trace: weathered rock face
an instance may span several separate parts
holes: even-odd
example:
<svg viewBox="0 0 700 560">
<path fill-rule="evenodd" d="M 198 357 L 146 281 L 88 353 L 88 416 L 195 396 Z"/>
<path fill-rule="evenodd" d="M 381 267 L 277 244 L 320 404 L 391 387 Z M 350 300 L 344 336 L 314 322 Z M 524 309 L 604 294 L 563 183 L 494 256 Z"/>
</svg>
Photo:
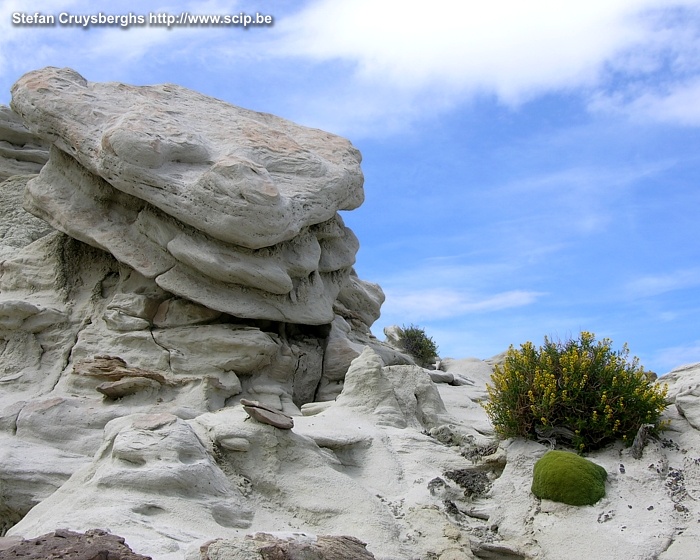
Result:
<svg viewBox="0 0 700 560">
<path fill-rule="evenodd" d="M 668 397 L 674 399 L 677 410 L 688 422 L 695 430 L 700 430 L 700 362 L 679 367 L 673 370 L 663 377 L 660 381 L 668 387 Z"/>
<path fill-rule="evenodd" d="M 48 159 L 48 143 L 28 131 L 18 116 L 8 106 L 0 106 L 0 182 L 12 176 L 38 173 Z"/>
<path fill-rule="evenodd" d="M 359 152 L 346 140 L 321 131 L 302 127 L 274 116 L 241 109 L 174 85 L 135 87 L 111 83 L 90 83 L 72 70 L 48 68 L 25 75 L 12 88 L 12 106 L 32 132 L 52 145 L 49 162 L 28 185 L 26 208 L 69 236 L 105 250 L 170 293 L 238 317 L 306 324 L 329 324 L 334 317 L 333 305 L 348 279 L 359 244 L 336 211 L 354 209 L 364 201 Z M 345 300 L 366 290 L 348 285 Z M 371 289 L 366 297 L 376 300 L 382 295 Z M 376 314 L 373 309 L 364 319 Z"/>
<path fill-rule="evenodd" d="M 373 554 L 366 550 L 366 544 L 354 537 L 340 536 L 318 536 L 299 534 L 293 534 L 289 536 L 274 535 L 267 533 L 257 533 L 244 539 L 232 540 L 217 540 L 202 546 L 199 560 L 264 560 L 268 559 L 283 560 L 371 560 L 375 558 Z"/>
<path fill-rule="evenodd" d="M 22 201 L 25 193 L 26 175 L 37 174 L 48 159 L 48 145 L 41 139 L 28 131 L 19 117 L 6 106 L 0 105 L 0 183 L 11 177 L 15 177 L 5 183 L 0 191 L 0 214 L 3 218 L 0 222 L 0 262 L 15 251 L 54 230 L 45 221 L 28 214 L 22 208 Z"/>
<path fill-rule="evenodd" d="M 3 108 L 6 141 L 23 148 L 14 152 L 34 154 L 27 147 L 51 145 L 51 157 L 38 176 L 14 176 L 0 187 L 0 350 L 4 361 L 0 380 L 17 399 L 54 393 L 70 399 L 46 408 L 56 414 L 65 407 L 80 409 L 71 399 L 96 397 L 138 408 L 158 402 L 185 418 L 222 407 L 239 393 L 292 415 L 307 401 L 335 398 L 342 388 L 344 372 L 359 351 L 347 353 L 348 346 L 381 345 L 372 337 L 368 326 L 378 317 L 383 294 L 379 286 L 360 280 L 352 269 L 358 242 L 336 212 L 357 207 L 363 199 L 359 152 L 346 140 L 275 117 L 241 109 L 176 86 L 137 87 L 89 83 L 72 70 L 49 68 L 25 75 L 13 88 L 13 106 L 22 118 Z M 95 438 L 85 434 L 80 452 L 95 449 Z M 99 429 L 116 414 L 103 415 L 88 428 Z M 22 416 L 21 429 L 40 429 Z M 333 320 L 344 321 L 348 328 L 335 332 Z M 92 368 L 99 356 L 112 359 Z M 326 344 L 332 330 L 334 345 Z M 40 163 L 25 171 L 39 171 Z"/>
<path fill-rule="evenodd" d="M 105 531 L 97 529 L 87 531 L 83 534 L 65 530 L 59 530 L 33 539 L 23 540 L 1 551 L 0 556 L 5 560 L 20 558 L 27 560 L 44 560 L 48 558 L 70 558 L 83 560 L 151 560 L 151 557 L 134 553 L 126 543 L 124 538 L 110 534 Z"/>
<path fill-rule="evenodd" d="M 408 549 L 398 541 L 402 527 L 376 492 L 403 477 L 419 478 L 407 451 L 416 445 L 414 430 L 430 430 L 449 419 L 430 380 L 421 368 L 384 366 L 409 363 L 406 357 L 377 341 L 369 331 L 384 298 L 380 287 L 360 280 L 352 268 L 358 243 L 336 212 L 355 208 L 363 200 L 359 154 L 347 141 L 270 116 L 236 108 L 175 86 L 136 88 L 119 84 L 90 84 L 70 70 L 47 69 L 26 75 L 15 86 L 13 104 L 31 133 L 8 111 L 15 146 L 26 156 L 34 145 L 50 145 L 50 159 L 38 175 L 14 175 L 0 185 L 0 535 L 37 536 L 57 529 L 90 530 L 99 522 L 127 539 L 137 551 L 162 560 L 191 560 L 212 539 L 209 555 L 226 559 L 243 535 L 261 530 L 284 531 L 290 527 L 334 535 L 353 534 L 388 556 L 402 556 Z M 361 542 L 348 537 L 318 537 L 314 543 L 273 542 L 257 548 L 295 557 L 372 557 Z M 382 459 L 359 480 L 359 464 L 368 456 Z M 373 439 L 369 433 L 378 428 L 412 432 Z M 387 468 L 383 463 L 400 454 L 410 461 Z M 365 363 L 354 368 L 344 393 L 346 372 L 356 357 Z M 310 403 L 313 416 L 302 416 L 299 408 Z M 419 435 L 435 458 L 430 437 Z M 347 435 L 331 427 L 354 425 Z M 439 455 L 457 468 L 452 453 Z"/>
</svg>

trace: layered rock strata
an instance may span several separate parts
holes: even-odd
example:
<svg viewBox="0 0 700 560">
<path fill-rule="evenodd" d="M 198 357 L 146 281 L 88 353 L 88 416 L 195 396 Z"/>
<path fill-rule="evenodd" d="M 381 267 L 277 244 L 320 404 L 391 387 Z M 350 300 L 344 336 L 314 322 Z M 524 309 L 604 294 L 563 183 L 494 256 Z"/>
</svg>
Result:
<svg viewBox="0 0 700 560">
<path fill-rule="evenodd" d="M 308 528 L 344 535 L 342 520 L 352 527 L 358 516 L 383 523 L 384 508 L 361 483 L 343 491 L 344 499 L 367 503 L 348 516 L 342 503 L 324 505 L 326 498 L 313 495 L 314 482 L 292 483 L 295 473 L 307 470 L 325 491 L 348 484 L 337 457 L 364 451 L 373 442 L 361 434 L 343 437 L 319 435 L 321 445 L 296 432 L 317 419 L 303 421 L 301 407 L 328 407 L 343 394 L 347 371 L 368 345 L 375 349 L 370 377 L 381 375 L 382 367 L 411 360 L 374 339 L 369 327 L 378 316 L 384 296 L 379 286 L 360 280 L 352 268 L 358 243 L 337 212 L 357 207 L 363 200 L 359 153 L 346 140 L 273 117 L 236 108 L 173 85 L 146 87 L 89 83 L 72 71 L 49 68 L 26 75 L 13 87 L 13 107 L 20 117 L 4 110 L 16 153 L 33 154 L 34 146 L 50 147 L 48 164 L 6 169 L 15 174 L 0 185 L 0 532 L 29 537 L 66 529 L 92 530 L 97 519 L 154 558 L 179 560 L 212 538 L 236 539 L 253 530 L 277 526 L 296 510 Z M 360 367 L 348 387 L 361 414 L 376 415 L 379 423 L 400 429 L 444 422 L 444 413 L 420 370 L 397 371 L 400 399 L 387 381 L 370 381 L 377 395 L 363 393 Z M 395 539 L 398 528 L 386 526 L 357 534 L 365 542 Z M 268 513 L 282 502 L 285 511 L 273 520 Z M 362 544 L 347 540 L 363 555 Z M 339 523 L 323 521 L 332 513 Z"/>
<path fill-rule="evenodd" d="M 25 75 L 12 87 L 12 106 L 32 133 L 52 144 L 50 159 L 37 178 L 29 182 L 25 207 L 67 235 L 104 250 L 172 294 L 237 317 L 306 324 L 328 324 L 334 319 L 333 305 L 342 289 L 345 301 L 368 297 L 362 283 L 348 281 L 359 243 L 337 212 L 357 208 L 363 200 L 360 154 L 348 141 L 321 131 L 305 128 L 275 116 L 242 109 L 173 85 L 138 87 L 88 82 L 73 70 L 48 68 Z M 375 291 L 369 298 L 375 302 L 380 295 Z M 364 319 L 377 318 L 373 309 Z"/>
<path fill-rule="evenodd" d="M 41 138 L 29 132 L 18 115 L 6 106 L 0 106 L 0 182 L 12 176 L 17 175 L 35 174 L 39 172 L 48 159 L 48 143 Z"/>
<path fill-rule="evenodd" d="M 0 244 L 0 316 L 6 372 L 20 380 L 12 389 L 29 388 L 42 377 L 46 386 L 85 396 L 99 392 L 108 399 L 176 401 L 191 412 L 218 409 L 239 393 L 288 413 L 297 413 L 302 403 L 338 396 L 349 362 L 368 344 L 385 353 L 387 363 L 402 363 L 406 358 L 377 343 L 370 331 L 384 297 L 380 287 L 359 279 L 352 268 L 358 243 L 337 212 L 356 208 L 363 200 L 360 154 L 347 140 L 272 116 L 242 109 L 173 85 L 138 87 L 112 83 L 90 83 L 70 69 L 47 68 L 24 75 L 13 87 L 12 107 L 19 117 L 5 107 L 0 132 L 38 162 L 26 171 L 38 171 L 42 160 L 27 147 L 50 146 L 50 159 L 37 176 L 14 176 L 0 190 L 4 243 Z M 117 359 L 115 372 L 92 371 L 84 366 L 102 355 Z"/>
</svg>

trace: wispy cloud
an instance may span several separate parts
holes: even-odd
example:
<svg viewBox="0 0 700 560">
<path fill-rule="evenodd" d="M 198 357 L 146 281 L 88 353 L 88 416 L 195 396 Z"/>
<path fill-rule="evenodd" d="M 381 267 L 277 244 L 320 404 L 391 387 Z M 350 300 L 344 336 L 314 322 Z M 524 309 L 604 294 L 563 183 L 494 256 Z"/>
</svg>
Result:
<svg viewBox="0 0 700 560">
<path fill-rule="evenodd" d="M 683 290 L 700 286 L 700 267 L 694 267 L 674 271 L 663 274 L 657 274 L 639 277 L 629 282 L 626 287 L 627 293 L 633 297 L 651 297 L 678 290 Z"/>
<path fill-rule="evenodd" d="M 679 346 L 674 346 L 661 349 L 655 354 L 654 362 L 659 365 L 661 369 L 656 373 L 661 374 L 666 373 L 672 369 L 684 365 L 700 362 L 700 339 L 692 343 Z"/>
<path fill-rule="evenodd" d="M 168 0 L 146 5 L 142 2 L 125 0 L 102 6 L 87 0 L 37 0 L 29 6 L 20 0 L 1 0 L 0 5 L 0 83 L 7 88 L 24 73 L 48 65 L 72 67 L 86 74 L 86 78 L 98 81 L 118 80 L 144 82 L 138 71 L 145 63 L 149 65 L 168 63 L 179 60 L 183 63 L 190 63 L 194 57 L 202 57 L 204 53 L 249 38 L 241 28 L 183 27 L 173 28 L 151 25 L 133 25 L 128 27 L 95 25 L 84 28 L 77 26 L 16 26 L 12 24 L 12 14 L 16 12 L 57 16 L 61 13 L 88 16 L 100 13 L 112 15 L 134 14 L 148 18 L 149 14 L 179 14 L 183 12 L 194 14 L 235 14 L 239 12 L 241 0 L 211 0 L 204 2 Z"/>
<path fill-rule="evenodd" d="M 528 287 L 518 273 L 519 264 L 514 262 L 478 262 L 464 255 L 427 258 L 404 268 L 374 279 L 380 283 L 386 295 L 386 300 L 382 308 L 381 324 L 444 320 L 470 316 L 531 305 L 547 294 Z"/>
<path fill-rule="evenodd" d="M 644 89 L 640 91 L 624 92 L 616 92 L 610 95 L 601 94 L 593 98 L 590 105 L 593 110 L 601 112 L 623 114 L 637 121 L 653 121 L 685 126 L 700 126 L 700 105 L 697 101 L 700 97 L 700 77 L 694 77 L 686 81 L 671 84 L 664 88 Z"/>
<path fill-rule="evenodd" d="M 700 267 L 694 267 L 677 270 L 663 274 L 649 275 L 637 278 L 629 282 L 626 287 L 626 292 L 633 297 L 652 297 L 669 292 L 691 288 L 700 287 Z"/>
<path fill-rule="evenodd" d="M 514 290 L 492 294 L 473 294 L 447 289 L 431 289 L 403 291 L 389 288 L 385 290 L 387 298 L 382 311 L 383 316 L 393 316 L 402 317 L 406 320 L 413 321 L 443 319 L 468 314 L 489 312 L 525 306 L 532 304 L 544 294 L 539 292 L 520 290 Z"/>
</svg>

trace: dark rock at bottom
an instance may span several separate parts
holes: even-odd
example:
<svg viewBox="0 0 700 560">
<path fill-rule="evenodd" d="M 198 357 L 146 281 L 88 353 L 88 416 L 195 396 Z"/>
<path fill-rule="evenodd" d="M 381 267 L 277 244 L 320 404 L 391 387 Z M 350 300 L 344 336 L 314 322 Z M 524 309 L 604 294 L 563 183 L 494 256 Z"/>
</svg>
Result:
<svg viewBox="0 0 700 560">
<path fill-rule="evenodd" d="M 19 558 L 26 560 L 51 560 L 55 559 L 74 560 L 152 560 L 151 556 L 144 556 L 133 552 L 123 538 L 99 529 L 93 529 L 84 533 L 80 533 L 67 530 L 59 530 L 33 539 L 23 540 L 5 549 L 0 551 L 0 560 L 8 560 Z"/>
</svg>

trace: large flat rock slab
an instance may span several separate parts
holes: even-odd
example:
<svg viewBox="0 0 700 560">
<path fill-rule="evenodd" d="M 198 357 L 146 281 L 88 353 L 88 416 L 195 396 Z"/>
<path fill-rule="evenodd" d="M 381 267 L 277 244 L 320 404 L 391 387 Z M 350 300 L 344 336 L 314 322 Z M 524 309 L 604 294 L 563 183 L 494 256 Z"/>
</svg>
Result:
<svg viewBox="0 0 700 560">
<path fill-rule="evenodd" d="M 171 293 L 219 311 L 240 317 L 309 324 L 331 323 L 334 303 L 348 280 L 359 244 L 336 212 L 357 208 L 364 200 L 360 152 L 343 138 L 270 115 L 239 108 L 172 84 L 138 87 L 115 83 L 91 83 L 70 69 L 47 68 L 26 74 L 13 87 L 12 107 L 35 136 L 52 145 L 49 161 L 27 187 L 26 209 L 70 236 L 107 251 Z"/>
</svg>

